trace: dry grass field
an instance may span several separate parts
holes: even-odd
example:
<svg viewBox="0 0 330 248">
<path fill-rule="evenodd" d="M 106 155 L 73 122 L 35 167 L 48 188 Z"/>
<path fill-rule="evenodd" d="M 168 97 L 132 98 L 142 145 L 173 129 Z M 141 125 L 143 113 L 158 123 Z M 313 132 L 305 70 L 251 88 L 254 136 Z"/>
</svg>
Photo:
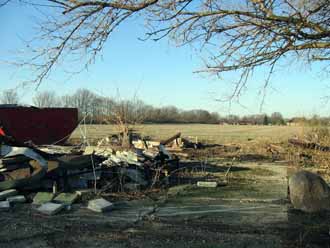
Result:
<svg viewBox="0 0 330 248">
<path fill-rule="evenodd" d="M 178 132 L 181 132 L 183 137 L 186 137 L 194 140 L 196 136 L 198 140 L 210 143 L 226 144 L 227 143 L 245 143 L 251 141 L 260 141 L 276 143 L 281 142 L 286 140 L 294 135 L 300 135 L 305 131 L 303 127 L 299 126 L 260 126 L 244 125 L 240 126 L 230 125 L 219 125 L 197 124 L 151 124 L 147 125 L 134 126 L 135 130 L 145 136 L 149 136 L 156 140 L 164 139 Z M 84 126 L 79 126 L 70 137 L 75 140 L 84 135 L 90 140 L 101 139 L 117 132 L 115 125 L 88 125 Z"/>
</svg>

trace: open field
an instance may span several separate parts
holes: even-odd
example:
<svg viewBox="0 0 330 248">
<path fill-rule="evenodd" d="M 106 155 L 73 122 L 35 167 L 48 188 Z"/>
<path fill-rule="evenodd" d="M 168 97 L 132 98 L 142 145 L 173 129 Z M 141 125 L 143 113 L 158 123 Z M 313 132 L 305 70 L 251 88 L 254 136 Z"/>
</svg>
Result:
<svg viewBox="0 0 330 248">
<path fill-rule="evenodd" d="M 286 140 L 294 135 L 299 135 L 303 133 L 305 128 L 298 126 L 267 126 L 237 125 L 219 125 L 197 124 L 152 124 L 148 125 L 143 125 L 135 126 L 136 131 L 140 133 L 144 136 L 151 136 L 153 139 L 158 140 L 166 138 L 178 132 L 181 132 L 183 137 L 187 137 L 191 139 L 197 137 L 199 141 L 206 141 L 209 143 L 217 143 L 221 144 L 228 143 L 245 143 L 254 140 L 277 142 L 281 142 Z M 115 125 L 87 125 L 85 126 L 79 126 L 72 135 L 70 139 L 77 139 L 84 133 L 88 139 L 101 139 L 117 132 Z"/>
</svg>

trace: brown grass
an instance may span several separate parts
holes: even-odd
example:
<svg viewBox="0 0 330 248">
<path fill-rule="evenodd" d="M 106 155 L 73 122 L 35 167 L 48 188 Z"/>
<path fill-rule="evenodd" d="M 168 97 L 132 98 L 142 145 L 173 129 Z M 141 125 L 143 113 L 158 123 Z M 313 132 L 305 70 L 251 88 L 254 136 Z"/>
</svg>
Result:
<svg viewBox="0 0 330 248">
<path fill-rule="evenodd" d="M 321 169 L 325 169 L 329 174 L 330 170 L 330 159 L 329 152 L 326 152 L 315 149 L 306 149 L 299 147 L 290 145 L 287 150 L 288 152 L 288 160 L 293 162 L 296 165 L 303 167 L 312 167 Z M 330 131 L 328 126 L 314 126 L 304 129 L 304 131 L 299 137 L 300 139 L 315 143 L 324 146 L 330 146 Z"/>
<path fill-rule="evenodd" d="M 294 135 L 301 135 L 304 131 L 302 127 L 298 126 L 258 126 L 246 125 L 242 126 L 222 125 L 192 124 L 161 124 L 159 125 L 151 124 L 149 125 L 144 125 L 134 126 L 135 130 L 145 136 L 149 136 L 156 140 L 160 140 L 168 137 L 178 132 L 181 132 L 183 137 L 189 138 L 193 140 L 197 137 L 198 141 L 221 144 L 236 143 L 242 144 L 244 143 L 265 142 L 278 143 L 283 142 Z M 114 125 L 87 125 L 86 127 L 82 126 L 78 127 L 70 138 L 76 140 L 81 136 L 81 132 L 86 134 L 87 138 L 92 140 L 101 139 L 112 134 L 116 133 L 116 129 Z"/>
</svg>

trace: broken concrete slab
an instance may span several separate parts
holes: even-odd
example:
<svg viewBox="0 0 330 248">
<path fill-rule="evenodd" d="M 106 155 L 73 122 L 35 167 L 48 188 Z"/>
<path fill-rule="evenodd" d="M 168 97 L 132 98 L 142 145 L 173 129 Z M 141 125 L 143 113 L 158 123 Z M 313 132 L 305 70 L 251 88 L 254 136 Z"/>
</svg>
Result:
<svg viewBox="0 0 330 248">
<path fill-rule="evenodd" d="M 111 158 L 115 163 L 122 163 L 133 164 L 139 166 L 143 165 L 139 162 L 139 160 L 137 155 L 135 152 L 127 151 L 118 151 L 117 150 L 116 155 L 112 155 Z"/>
<path fill-rule="evenodd" d="M 78 198 L 80 196 L 76 193 L 62 193 L 60 194 L 53 199 L 54 202 L 61 203 L 65 205 L 69 205 L 73 204 Z"/>
<path fill-rule="evenodd" d="M 203 187 L 212 188 L 216 188 L 218 185 L 218 183 L 213 181 L 214 182 L 210 181 L 198 181 L 197 184 L 198 187 Z"/>
<path fill-rule="evenodd" d="M 15 196 L 12 196 L 7 198 L 7 200 L 10 204 L 21 203 L 25 203 L 26 201 L 26 199 L 24 195 L 19 195 Z"/>
<path fill-rule="evenodd" d="M 33 199 L 33 204 L 38 205 L 39 205 L 50 202 L 53 200 L 54 196 L 54 194 L 49 192 L 38 192 Z"/>
<path fill-rule="evenodd" d="M 7 190 L 0 192 L 0 201 L 7 199 L 9 197 L 17 195 L 18 193 L 16 189 L 10 189 L 8 190 Z"/>
<path fill-rule="evenodd" d="M 113 204 L 110 202 L 102 198 L 100 198 L 98 199 L 92 200 L 88 202 L 88 206 L 87 208 L 93 211 L 98 212 L 105 212 L 111 210 L 113 208 Z"/>
<path fill-rule="evenodd" d="M 8 210 L 10 209 L 10 205 L 9 201 L 1 201 L 0 204 L 0 211 L 1 211 L 5 210 L 3 211 Z"/>
<path fill-rule="evenodd" d="M 61 211 L 61 210 L 65 208 L 65 206 L 64 204 L 54 203 L 49 202 L 41 205 L 37 210 L 38 211 L 44 214 L 49 215 L 54 215 Z"/>
<path fill-rule="evenodd" d="M 113 150 L 108 146 L 87 146 L 83 154 L 86 155 L 91 155 L 93 154 L 98 155 L 104 157 L 109 157 L 113 154 Z"/>
</svg>

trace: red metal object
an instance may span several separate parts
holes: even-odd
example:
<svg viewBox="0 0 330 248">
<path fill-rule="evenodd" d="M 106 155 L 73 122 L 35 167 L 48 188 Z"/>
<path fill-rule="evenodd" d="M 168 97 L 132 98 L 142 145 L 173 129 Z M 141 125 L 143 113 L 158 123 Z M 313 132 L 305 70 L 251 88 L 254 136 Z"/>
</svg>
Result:
<svg viewBox="0 0 330 248">
<path fill-rule="evenodd" d="M 78 124 L 78 110 L 75 108 L 38 108 L 32 107 L 10 106 L 0 106 L 0 125 L 2 125 L 6 135 L 13 137 L 17 141 L 21 143 L 32 141 L 35 145 L 58 144 L 62 144 L 69 138 L 70 134 L 74 131 Z"/>
</svg>

